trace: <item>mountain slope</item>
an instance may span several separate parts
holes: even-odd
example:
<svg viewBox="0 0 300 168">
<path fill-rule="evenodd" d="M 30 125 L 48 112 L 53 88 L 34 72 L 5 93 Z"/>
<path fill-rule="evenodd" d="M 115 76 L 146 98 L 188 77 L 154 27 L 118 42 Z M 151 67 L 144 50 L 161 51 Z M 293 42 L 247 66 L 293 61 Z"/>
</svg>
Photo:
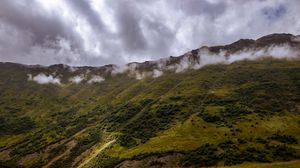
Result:
<svg viewBox="0 0 300 168">
<path fill-rule="evenodd" d="M 137 167 L 142 163 L 144 167 L 197 166 L 230 165 L 240 164 L 244 162 L 269 162 L 293 160 L 299 159 L 300 149 L 300 68 L 298 36 L 287 34 L 274 34 L 255 40 L 241 40 L 229 45 L 213 47 L 203 47 L 177 57 L 142 63 L 130 63 L 124 66 L 109 65 L 101 67 L 72 67 L 64 65 L 42 66 L 31 66 L 9 63 L 0 63 L 0 118 L 1 122 L 0 141 L 0 165 L 4 167 L 76 167 L 84 163 L 83 167 Z M 114 141 L 111 146 L 102 150 L 95 158 L 93 153 L 106 143 Z"/>
</svg>

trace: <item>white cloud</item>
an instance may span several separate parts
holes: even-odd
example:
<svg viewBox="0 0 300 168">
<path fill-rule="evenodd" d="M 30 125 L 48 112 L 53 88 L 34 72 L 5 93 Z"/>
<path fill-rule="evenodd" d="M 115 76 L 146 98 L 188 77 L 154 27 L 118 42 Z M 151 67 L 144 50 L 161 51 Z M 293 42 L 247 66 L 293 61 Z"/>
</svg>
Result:
<svg viewBox="0 0 300 168">
<path fill-rule="evenodd" d="M 80 83 L 84 80 L 85 80 L 84 76 L 80 75 L 76 76 L 75 76 L 69 79 L 69 81 L 71 81 L 73 83 L 79 84 Z"/>
<path fill-rule="evenodd" d="M 227 59 L 223 62 L 228 63 L 232 63 L 236 61 L 247 60 L 253 60 L 261 58 L 270 57 L 277 59 L 286 59 L 284 58 L 290 59 L 299 58 L 299 51 L 297 51 L 291 48 L 290 46 L 286 45 L 274 45 L 272 46 L 255 50 L 247 50 L 238 52 L 231 55 L 229 55 L 229 59 Z"/>
<path fill-rule="evenodd" d="M 256 60 L 262 58 L 271 57 L 277 59 L 300 59 L 299 49 L 293 48 L 287 44 L 283 44 L 279 45 L 273 45 L 266 47 L 262 48 L 250 49 L 249 48 L 233 53 L 229 53 L 223 49 L 218 53 L 214 53 L 210 52 L 208 48 L 200 48 L 196 58 L 192 57 L 192 53 L 190 52 L 186 53 L 181 59 L 170 64 L 172 59 L 180 59 L 178 58 L 166 58 L 157 60 L 153 62 L 155 66 L 152 71 L 142 70 L 139 67 L 137 63 L 132 63 L 128 65 L 124 65 L 116 66 L 112 72 L 113 75 L 117 73 L 125 73 L 130 76 L 134 77 L 138 80 L 141 80 L 147 77 L 153 77 L 155 78 L 163 75 L 164 71 L 172 71 L 176 73 L 184 72 L 189 69 L 199 69 L 206 65 L 217 64 L 230 64 L 237 61 L 248 60 Z"/>
<path fill-rule="evenodd" d="M 37 82 L 39 84 L 61 84 L 60 79 L 58 78 L 56 78 L 51 75 L 46 75 L 43 73 L 41 73 L 33 77 L 30 73 L 28 76 L 28 80 Z"/>
<path fill-rule="evenodd" d="M 111 73 L 113 74 L 113 75 L 122 73 L 128 70 L 128 66 L 126 65 L 115 65 L 113 68 Z"/>
<path fill-rule="evenodd" d="M 167 59 L 157 60 L 157 67 L 162 70 L 172 70 L 177 73 L 182 72 L 189 69 L 198 69 L 204 66 L 214 64 L 230 64 L 237 61 L 248 60 L 256 60 L 262 58 L 271 57 L 277 59 L 300 59 L 299 49 L 291 48 L 289 45 L 283 44 L 281 45 L 273 45 L 268 47 L 256 49 L 247 49 L 228 55 L 226 51 L 220 51 L 219 53 L 215 53 L 209 52 L 208 48 L 203 48 L 199 50 L 198 54 L 198 58 L 199 62 L 193 60 L 189 60 L 189 53 L 185 54 L 185 57 L 180 60 L 179 63 L 175 63 L 170 65 L 166 65 Z"/>
<path fill-rule="evenodd" d="M 41 64 L 46 65 L 58 63 L 62 63 L 79 66 L 86 65 L 123 64 L 136 61 L 155 60 L 164 57 L 180 55 L 192 49 L 201 47 L 203 45 L 221 45 L 233 42 L 241 38 L 257 38 L 264 35 L 279 32 L 285 32 L 295 34 L 300 34 L 300 22 L 298 18 L 300 11 L 300 0 L 254 0 L 248 1 L 194 0 L 184 1 L 180 0 L 164 1 L 157 0 L 145 1 L 99 1 L 95 0 L 83 1 L 67 1 L 53 0 L 49 1 L 37 0 L 30 3 L 22 3 L 15 1 L 2 0 L 0 4 L 0 61 L 19 62 L 29 64 Z"/>
<path fill-rule="evenodd" d="M 163 72 L 159 70 L 155 69 L 153 71 L 153 77 L 156 78 L 161 76 L 162 74 L 163 76 Z"/>
<path fill-rule="evenodd" d="M 74 67 L 70 66 L 69 69 L 70 72 L 76 72 L 78 69 L 78 67 Z"/>
<path fill-rule="evenodd" d="M 105 79 L 103 77 L 95 75 L 93 75 L 88 81 L 89 84 L 95 83 L 99 83 L 104 81 Z"/>
<path fill-rule="evenodd" d="M 296 37 L 291 40 L 295 42 L 300 42 L 300 35 L 296 36 Z"/>
</svg>

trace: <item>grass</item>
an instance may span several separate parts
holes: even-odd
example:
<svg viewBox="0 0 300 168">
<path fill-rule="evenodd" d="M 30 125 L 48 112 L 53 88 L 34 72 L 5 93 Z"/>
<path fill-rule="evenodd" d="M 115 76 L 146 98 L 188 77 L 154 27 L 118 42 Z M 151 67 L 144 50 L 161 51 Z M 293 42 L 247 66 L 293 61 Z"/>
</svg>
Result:
<svg viewBox="0 0 300 168">
<path fill-rule="evenodd" d="M 210 105 L 205 107 L 205 112 L 207 112 L 209 114 L 216 114 L 222 112 L 224 110 L 224 106 L 212 106 Z"/>
<path fill-rule="evenodd" d="M 234 166 L 230 166 L 220 167 L 221 168 L 299 168 L 300 162 L 300 160 L 294 160 L 296 161 L 282 162 L 266 163 L 246 163 L 239 165 Z"/>
<path fill-rule="evenodd" d="M 229 140 L 236 142 L 240 139 L 246 139 L 248 143 L 238 147 L 246 148 L 250 146 L 259 147 L 263 146 L 254 141 L 250 143 L 250 138 L 259 138 L 266 139 L 274 133 L 279 131 L 284 134 L 292 135 L 300 142 L 300 132 L 299 128 L 300 116 L 293 107 L 299 104 L 300 86 L 299 61 L 260 60 L 262 61 L 243 61 L 227 65 L 211 65 L 198 70 L 190 70 L 179 73 L 166 72 L 162 77 L 137 80 L 120 74 L 111 78 L 107 78 L 104 82 L 90 85 L 80 84 L 66 84 L 62 86 L 48 85 L 41 85 L 27 81 L 27 70 L 7 67 L 0 69 L 0 117 L 5 118 L 31 117 L 37 127 L 23 134 L 0 135 L 0 148 L 21 142 L 14 147 L 20 151 L 21 155 L 12 155 L 16 160 L 36 152 L 40 152 L 55 142 L 70 138 L 78 141 L 90 137 L 88 131 L 76 137 L 72 137 L 77 132 L 88 127 L 98 127 L 100 132 L 117 132 L 121 135 L 129 135 L 138 144 L 127 148 L 119 145 L 117 140 L 111 148 L 107 149 L 110 158 L 130 159 L 135 156 L 148 153 L 185 152 L 195 149 L 207 143 L 217 144 Z M 92 141 L 77 147 L 74 156 L 96 142 Z M 300 144 L 288 144 L 299 152 Z M 60 164 L 67 160 L 72 161 L 72 156 L 60 159 Z M 37 74 L 44 70 L 34 68 L 32 74 Z M 211 121 L 205 120 L 204 115 L 211 115 Z M 56 152 L 41 154 L 45 157 L 50 154 L 55 156 Z M 251 114 L 242 112 L 249 110 Z M 11 74 L 16 74 L 12 79 Z M 130 130 L 127 126 L 134 129 Z"/>
<path fill-rule="evenodd" d="M 264 137 L 269 136 L 277 132 L 282 132 L 286 134 L 295 136 L 298 139 L 300 139 L 300 132 L 299 128 L 298 123 L 297 123 L 300 118 L 300 116 L 296 114 L 290 113 L 289 114 L 284 116 L 276 115 L 272 116 L 269 118 L 265 118 L 261 119 L 261 117 L 251 115 L 247 117 L 252 121 L 244 122 L 239 122 L 236 127 L 242 130 L 242 132 L 238 134 L 240 135 L 238 136 L 245 137 L 252 137 L 250 136 L 257 137 L 259 136 Z"/>
<path fill-rule="evenodd" d="M 20 134 L 18 135 L 12 135 L 0 136 L 0 148 L 9 146 L 18 142 L 22 140 L 26 137 L 26 134 Z"/>
<path fill-rule="evenodd" d="M 232 90 L 232 88 L 228 86 L 223 86 L 221 87 L 213 89 L 215 90 L 210 91 L 215 95 L 219 97 L 224 97 L 230 95 L 230 94 Z"/>
<path fill-rule="evenodd" d="M 117 156 L 123 159 L 130 158 L 141 154 L 152 153 L 163 153 L 171 151 L 176 152 L 182 152 L 191 150 L 207 143 L 217 144 L 225 140 L 236 140 L 239 138 L 244 139 L 266 138 L 279 131 L 289 135 L 294 135 L 298 139 L 300 139 L 300 133 L 297 122 L 300 118 L 300 116 L 290 113 L 289 115 L 283 116 L 273 116 L 267 119 L 261 120 L 255 115 L 249 115 L 244 121 L 238 122 L 236 127 L 233 129 L 238 129 L 243 132 L 230 131 L 230 129 L 226 127 L 219 127 L 215 124 L 212 124 L 205 122 L 200 118 L 194 115 L 184 122 L 177 122 L 174 126 L 167 130 L 160 133 L 155 137 L 144 143 L 132 148 L 125 148 L 118 145 L 115 145 L 108 153 L 113 156 Z M 246 146 L 259 147 L 260 145 L 256 143 L 250 143 Z M 293 145 L 293 148 L 300 149 L 300 145 Z M 207 107 L 210 109 L 217 109 L 221 107 Z M 233 132 L 236 135 L 232 135 Z"/>
<path fill-rule="evenodd" d="M 113 147 L 108 153 L 114 156 L 115 154 L 121 158 L 130 158 L 137 155 L 141 154 L 150 153 L 162 153 L 170 151 L 186 151 L 194 149 L 206 143 L 214 143 L 220 142 L 224 139 L 220 134 L 228 133 L 230 129 L 226 128 L 216 128 L 216 125 L 212 124 L 208 124 L 201 119 L 194 115 L 185 122 L 178 122 L 171 128 L 163 132 L 159 133 L 156 137 L 152 138 L 144 144 L 140 144 L 139 146 L 135 147 L 129 149 L 118 146 Z"/>
<path fill-rule="evenodd" d="M 83 159 L 83 162 L 79 164 L 77 168 L 79 168 L 83 167 L 87 164 L 99 154 L 104 150 L 115 142 L 115 139 L 112 140 L 108 142 L 106 142 L 97 148 L 93 151 L 92 152 L 88 157 L 87 159 L 86 157 L 84 161 Z"/>
</svg>

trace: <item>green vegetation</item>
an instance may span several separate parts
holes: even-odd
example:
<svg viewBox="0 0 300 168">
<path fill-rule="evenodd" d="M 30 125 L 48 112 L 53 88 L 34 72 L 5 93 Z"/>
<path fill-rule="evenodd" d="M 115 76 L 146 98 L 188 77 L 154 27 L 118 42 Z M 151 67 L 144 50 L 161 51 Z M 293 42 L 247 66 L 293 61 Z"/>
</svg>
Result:
<svg viewBox="0 0 300 168">
<path fill-rule="evenodd" d="M 229 140 L 224 142 L 217 145 L 206 144 L 195 150 L 186 154 L 181 161 L 182 166 L 190 166 L 195 165 L 200 167 L 207 166 L 212 166 L 217 165 L 218 162 L 223 161 L 225 165 L 233 165 L 240 164 L 244 162 L 261 162 L 284 161 L 288 161 L 292 160 L 299 159 L 299 157 L 294 149 L 290 148 L 285 145 L 272 145 L 266 144 L 264 148 L 247 147 L 246 149 L 242 149 L 234 142 Z"/>
<path fill-rule="evenodd" d="M 32 129 L 35 127 L 35 123 L 28 117 L 23 117 L 19 118 L 17 117 L 13 117 L 11 118 L 0 118 L 0 135 L 11 135 L 18 134 L 30 131 Z"/>
<path fill-rule="evenodd" d="M 115 157 L 113 157 L 103 154 L 99 154 L 101 155 L 98 155 L 96 159 L 92 160 L 89 164 L 84 167 L 86 168 L 110 168 L 118 164 L 121 160 Z"/>
<path fill-rule="evenodd" d="M 125 160 L 129 162 L 149 160 L 147 166 L 161 166 L 168 165 L 165 160 L 148 159 L 163 156 L 167 158 L 176 155 L 172 162 L 182 166 L 210 166 L 239 165 L 247 167 L 249 162 L 275 164 L 270 162 L 298 160 L 300 155 L 300 103 L 300 61 L 295 61 L 269 59 L 237 62 L 228 65 L 214 65 L 206 66 L 198 70 L 189 70 L 179 73 L 165 72 L 163 76 L 156 78 L 146 78 L 142 80 L 137 80 L 125 74 L 107 75 L 106 80 L 101 83 L 89 84 L 71 84 L 66 81 L 73 73 L 62 67 L 55 69 L 56 73 L 63 74 L 63 85 L 40 85 L 27 80 L 27 74 L 37 74 L 41 72 L 53 73 L 53 69 L 40 67 L 30 68 L 12 64 L 0 64 L 0 167 L 40 167 L 51 163 L 49 167 L 76 167 L 84 160 L 88 160 L 92 153 L 103 143 L 115 139 L 114 143 L 90 161 L 85 167 L 112 167 L 118 164 L 122 166 Z M 90 68 L 90 74 L 101 74 L 102 70 Z M 85 73 L 86 69 L 82 68 L 77 73 Z"/>
</svg>

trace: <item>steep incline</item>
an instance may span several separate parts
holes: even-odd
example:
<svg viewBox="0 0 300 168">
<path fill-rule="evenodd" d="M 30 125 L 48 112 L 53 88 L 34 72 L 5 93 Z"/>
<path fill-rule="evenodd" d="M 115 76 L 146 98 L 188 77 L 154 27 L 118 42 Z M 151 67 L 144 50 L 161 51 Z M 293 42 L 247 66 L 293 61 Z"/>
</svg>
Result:
<svg viewBox="0 0 300 168">
<path fill-rule="evenodd" d="M 123 66 L 109 65 L 101 67 L 71 67 L 64 65 L 55 65 L 47 67 L 22 65 L 10 63 L 0 63 L 0 167 L 77 167 L 79 162 L 84 167 L 112 167 L 117 165 L 121 167 L 134 166 L 143 161 L 144 167 L 173 165 L 178 167 L 193 166 L 235 165 L 245 162 L 269 162 L 293 160 L 299 159 L 300 150 L 300 68 L 298 36 L 286 34 L 274 34 L 255 40 L 241 40 L 226 46 L 206 47 L 194 50 L 181 56 L 144 63 L 133 63 Z M 115 140 L 107 142 L 108 136 L 113 136 Z M 98 144 L 106 144 L 100 148 Z"/>
</svg>

